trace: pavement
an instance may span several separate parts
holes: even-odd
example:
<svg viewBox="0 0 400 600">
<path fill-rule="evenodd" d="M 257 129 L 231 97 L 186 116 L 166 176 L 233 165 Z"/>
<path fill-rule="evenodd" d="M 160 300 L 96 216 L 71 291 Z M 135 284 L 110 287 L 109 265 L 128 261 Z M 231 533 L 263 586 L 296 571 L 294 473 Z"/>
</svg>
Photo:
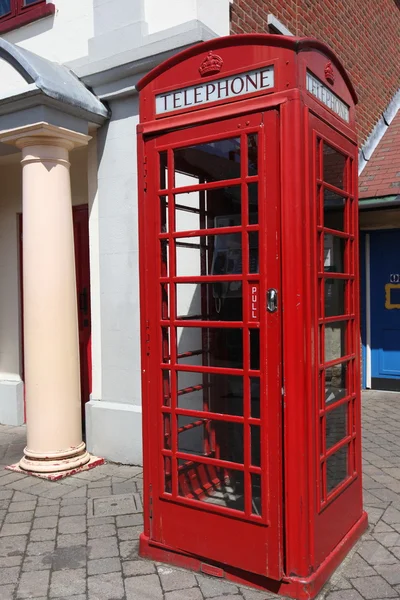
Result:
<svg viewBox="0 0 400 600">
<path fill-rule="evenodd" d="M 0 426 L 0 600 L 17 600 L 31 598 L 38 600 L 264 600 L 279 597 L 236 585 L 220 580 L 138 558 L 138 538 L 142 528 L 141 500 L 142 468 L 109 463 L 54 483 L 1 469 L 20 460 L 25 444 L 26 427 Z M 400 597 L 400 394 L 366 391 L 363 395 L 364 502 L 369 514 L 369 529 L 348 556 L 319 595 L 317 600 L 380 600 Z"/>
</svg>

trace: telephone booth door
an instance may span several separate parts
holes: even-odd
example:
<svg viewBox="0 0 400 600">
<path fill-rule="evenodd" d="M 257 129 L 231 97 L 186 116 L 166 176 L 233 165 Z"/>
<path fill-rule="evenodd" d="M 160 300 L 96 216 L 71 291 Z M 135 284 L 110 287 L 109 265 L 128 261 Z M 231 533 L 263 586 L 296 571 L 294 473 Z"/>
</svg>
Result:
<svg viewBox="0 0 400 600">
<path fill-rule="evenodd" d="M 275 578 L 282 576 L 282 517 L 281 412 L 282 392 L 281 319 L 279 307 L 280 266 L 278 110 L 269 110 L 161 135 L 146 142 L 147 169 L 155 175 L 148 179 L 145 215 L 148 253 L 146 257 L 146 300 L 148 304 L 147 339 L 151 350 L 149 388 L 148 420 L 157 431 L 157 443 L 151 445 L 150 461 L 157 474 L 151 481 L 151 543 L 165 543 L 186 553 Z"/>
</svg>

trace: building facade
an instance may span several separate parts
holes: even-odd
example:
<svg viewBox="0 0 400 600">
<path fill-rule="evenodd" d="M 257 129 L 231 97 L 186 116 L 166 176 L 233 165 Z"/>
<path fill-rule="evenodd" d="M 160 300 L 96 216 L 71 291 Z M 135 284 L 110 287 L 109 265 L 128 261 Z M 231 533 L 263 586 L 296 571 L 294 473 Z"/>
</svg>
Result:
<svg viewBox="0 0 400 600">
<path fill-rule="evenodd" d="M 67 448 L 76 447 L 77 464 L 85 459 L 80 437 L 80 418 L 83 414 L 87 449 L 92 453 L 118 462 L 141 464 L 142 446 L 138 229 L 137 204 L 138 188 L 142 183 L 137 164 L 136 129 L 139 119 L 137 83 L 152 67 L 192 44 L 230 34 L 264 32 L 317 37 L 331 46 L 349 72 L 359 96 L 358 123 L 361 146 L 360 169 L 365 166 L 399 106 L 400 10 L 395 0 L 383 0 L 378 11 L 373 0 L 364 3 L 361 10 L 357 2 L 335 3 L 304 0 L 217 0 L 174 0 L 172 4 L 156 0 L 9 0 L 0 4 L 0 250 L 0 423 L 18 425 L 28 420 L 28 446 L 38 446 L 25 461 L 39 460 L 50 449 L 63 448 L 62 457 L 69 458 Z M 52 432 L 42 447 L 38 441 L 44 426 Z M 72 202 L 72 216 L 67 210 Z"/>
</svg>

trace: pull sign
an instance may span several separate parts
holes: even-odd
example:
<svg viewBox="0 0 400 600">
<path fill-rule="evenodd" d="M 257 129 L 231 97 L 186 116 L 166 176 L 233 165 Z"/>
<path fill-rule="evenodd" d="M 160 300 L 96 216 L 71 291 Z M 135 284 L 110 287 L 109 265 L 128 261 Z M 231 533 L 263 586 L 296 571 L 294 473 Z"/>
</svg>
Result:
<svg viewBox="0 0 400 600">
<path fill-rule="evenodd" d="M 249 308 L 250 318 L 251 321 L 259 321 L 259 284 L 250 283 L 249 287 L 250 297 L 250 304 Z"/>
</svg>

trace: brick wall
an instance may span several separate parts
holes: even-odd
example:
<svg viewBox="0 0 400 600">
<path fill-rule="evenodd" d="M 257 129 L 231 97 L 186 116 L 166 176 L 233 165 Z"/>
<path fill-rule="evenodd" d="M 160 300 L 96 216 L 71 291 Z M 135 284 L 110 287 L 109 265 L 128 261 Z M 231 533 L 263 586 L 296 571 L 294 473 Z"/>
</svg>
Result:
<svg viewBox="0 0 400 600">
<path fill-rule="evenodd" d="M 268 33 L 267 16 L 270 12 L 285 25 L 294 35 L 315 37 L 327 43 L 336 53 L 348 71 L 359 98 L 357 117 L 359 140 L 361 144 L 365 141 L 383 111 L 400 85 L 400 0 L 233 0 L 231 12 L 231 33 Z"/>
</svg>

